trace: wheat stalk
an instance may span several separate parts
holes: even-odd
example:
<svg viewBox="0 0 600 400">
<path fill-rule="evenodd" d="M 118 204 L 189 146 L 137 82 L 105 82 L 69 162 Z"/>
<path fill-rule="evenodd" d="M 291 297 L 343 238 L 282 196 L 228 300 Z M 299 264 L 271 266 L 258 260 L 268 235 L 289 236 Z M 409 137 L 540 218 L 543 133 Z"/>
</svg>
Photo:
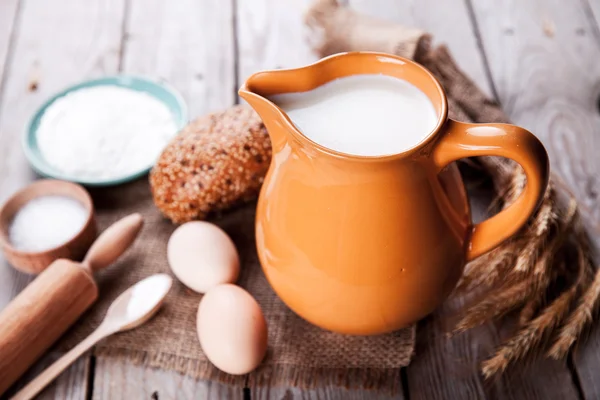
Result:
<svg viewBox="0 0 600 400">
<path fill-rule="evenodd" d="M 455 333 L 461 333 L 467 330 L 485 323 L 489 320 L 498 317 L 503 316 L 514 309 L 517 305 L 526 300 L 530 295 L 533 288 L 533 283 L 529 280 L 525 280 L 506 288 L 502 287 L 495 291 L 486 295 L 484 299 L 467 309 L 463 318 L 457 324 L 454 330 Z"/>
<path fill-rule="evenodd" d="M 592 313 L 597 304 L 600 293 L 600 270 L 598 270 L 591 284 L 586 289 L 576 308 L 558 334 L 555 342 L 546 355 L 553 358 L 559 359 L 565 356 L 581 333 L 585 326 L 592 321 Z M 591 264 L 584 254 L 582 255 L 584 267 L 587 271 L 591 270 Z"/>
<path fill-rule="evenodd" d="M 576 293 L 576 288 L 573 287 L 567 291 L 563 293 L 551 304 L 541 312 L 539 316 L 529 323 L 499 349 L 493 357 L 483 362 L 482 367 L 482 372 L 485 378 L 489 378 L 498 373 L 504 372 L 511 363 L 524 358 L 542 341 L 544 335 L 559 325 L 562 320 L 567 313 Z"/>
<path fill-rule="evenodd" d="M 544 296 L 543 297 L 544 292 L 539 292 L 536 296 L 526 302 L 519 314 L 518 321 L 519 326 L 522 327 L 529 323 L 532 319 L 539 309 L 543 300 Z"/>
</svg>

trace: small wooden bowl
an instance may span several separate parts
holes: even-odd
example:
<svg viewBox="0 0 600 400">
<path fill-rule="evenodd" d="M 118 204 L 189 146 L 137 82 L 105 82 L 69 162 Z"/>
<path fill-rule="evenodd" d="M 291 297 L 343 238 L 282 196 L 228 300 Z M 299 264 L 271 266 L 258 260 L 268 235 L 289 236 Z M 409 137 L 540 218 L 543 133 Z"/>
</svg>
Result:
<svg viewBox="0 0 600 400">
<path fill-rule="evenodd" d="M 62 258 L 77 260 L 81 260 L 97 236 L 97 232 L 92 201 L 88 193 L 82 186 L 70 182 L 55 180 L 39 180 L 19 191 L 6 201 L 0 209 L 0 243 L 6 259 L 13 267 L 23 272 L 31 274 L 37 274 L 41 272 L 57 259 Z M 26 252 L 14 248 L 10 242 L 9 235 L 9 228 L 16 213 L 24 204 L 33 199 L 47 195 L 56 195 L 67 196 L 80 202 L 88 212 L 87 220 L 81 230 L 72 238 L 66 242 L 54 248 L 38 252 Z"/>
</svg>

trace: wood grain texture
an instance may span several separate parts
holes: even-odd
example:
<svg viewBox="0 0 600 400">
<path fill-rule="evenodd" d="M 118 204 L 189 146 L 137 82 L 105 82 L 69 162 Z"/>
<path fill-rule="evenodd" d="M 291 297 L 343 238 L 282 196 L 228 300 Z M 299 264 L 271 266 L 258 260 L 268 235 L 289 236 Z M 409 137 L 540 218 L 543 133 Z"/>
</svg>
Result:
<svg viewBox="0 0 600 400">
<path fill-rule="evenodd" d="M 530 364 L 513 367 L 504 376 L 485 382 L 479 373 L 479 362 L 490 355 L 506 332 L 500 332 L 490 325 L 479 327 L 459 336 L 447 337 L 445 332 L 450 331 L 453 325 L 452 317 L 460 307 L 461 301 L 458 299 L 448 302 L 432 316 L 421 322 L 417 331 L 417 339 L 416 356 L 407 370 L 408 376 L 408 386 L 411 399 L 445 399 L 449 398 L 472 399 L 486 398 L 491 399 L 570 399 L 577 398 L 577 391 L 571 379 L 570 373 L 564 362 L 541 360 Z"/>
<path fill-rule="evenodd" d="M 327 387 L 312 389 L 288 388 L 278 387 L 268 388 L 270 387 L 251 389 L 251 400 L 339 400 L 361 400 L 365 399 L 374 400 L 404 400 L 405 398 L 401 392 L 395 395 L 369 390 L 350 390 L 343 388 L 327 386 Z"/>
<path fill-rule="evenodd" d="M 350 7 L 365 14 L 399 23 L 404 25 L 418 28 L 433 34 L 433 45 L 444 44 L 448 46 L 458 65 L 487 94 L 491 96 L 492 90 L 484 66 L 484 60 L 480 51 L 478 51 L 475 30 L 469 16 L 465 2 L 461 0 L 453 0 L 442 3 L 435 0 L 405 0 L 401 1 L 379 0 L 349 0 Z"/>
<path fill-rule="evenodd" d="M 34 111 L 46 99 L 60 89 L 83 79 L 113 73 L 117 70 L 123 5 L 123 0 L 97 0 L 84 3 L 76 0 L 64 0 L 59 7 L 47 5 L 43 0 L 25 1 L 22 6 L 20 23 L 15 36 L 14 51 L 7 69 L 6 84 L 3 89 L 2 102 L 0 109 L 0 201 L 33 178 L 33 174 L 27 164 L 20 148 L 20 141 L 23 130 Z M 35 82 L 37 86 L 35 91 L 32 86 Z"/>
<path fill-rule="evenodd" d="M 0 111 L 7 78 L 5 72 L 6 66 L 9 62 L 9 51 L 16 35 L 16 27 L 18 16 L 18 8 L 19 0 L 8 0 L 0 3 Z M 0 310 L 4 307 L 16 293 L 30 281 L 27 277 L 9 268 L 4 261 L 3 256 L 0 254 Z M 9 196 L 6 194 L 2 198 L 2 202 Z M 0 148 L 2 143 L 0 138 Z M 0 122 L 1 120 L 1 111 L 0 113 Z"/>
<path fill-rule="evenodd" d="M 17 16 L 19 1 L 21 0 L 5 0 L 0 3 L 0 92 L 2 88 L 4 80 L 4 71 L 7 59 L 8 59 L 11 40 L 14 36 L 13 34 L 15 26 L 17 22 Z M 0 100 L 1 102 L 1 95 Z"/>
<path fill-rule="evenodd" d="M 600 324 L 596 323 L 585 335 L 584 339 L 576 345 L 572 355 L 575 369 L 576 376 L 582 391 L 586 399 L 600 399 L 600 382 L 599 378 L 600 364 Z"/>
<path fill-rule="evenodd" d="M 234 103 L 236 96 L 232 0 L 186 0 L 173 2 L 168 0 L 153 1 L 151 7 L 145 0 L 131 0 L 123 50 L 122 70 L 127 73 L 148 75 L 166 80 L 180 91 L 188 104 L 191 118 L 222 109 Z"/>
<path fill-rule="evenodd" d="M 142 399 L 163 400 L 230 399 L 243 399 L 243 388 L 230 386 L 208 381 L 201 381 L 173 372 L 132 365 L 125 361 L 112 358 L 108 359 L 99 356 L 96 360 L 96 366 L 92 399 L 97 400 L 103 399 L 118 400 Z"/>
<path fill-rule="evenodd" d="M 36 398 L 39 400 L 83 400 L 88 398 L 87 393 L 87 379 L 89 374 L 90 362 L 90 357 L 82 357 L 61 374 L 57 379 L 46 387 Z M 46 368 L 58 359 L 63 354 L 56 352 L 50 352 L 39 362 L 34 365 L 22 378 L 22 379 L 7 392 L 5 397 L 8 398 L 13 395 L 28 382 L 35 378 Z"/>
<path fill-rule="evenodd" d="M 514 122 L 532 131 L 541 138 L 548 150 L 554 172 L 558 173 L 571 187 L 582 205 L 590 211 L 591 217 L 597 221 L 600 217 L 600 181 L 598 177 L 600 162 L 596 149 L 600 146 L 600 115 L 598 111 L 598 96 L 600 92 L 600 69 L 597 64 L 600 57 L 600 43 L 594 32 L 597 28 L 586 15 L 587 9 L 584 1 L 564 2 L 559 0 L 545 1 L 507 1 L 499 3 L 492 0 L 473 0 L 473 9 L 479 25 L 484 48 L 501 103 Z"/>
<path fill-rule="evenodd" d="M 236 17 L 238 76 L 240 84 L 250 75 L 255 72 L 267 69 L 300 67 L 317 60 L 317 56 L 312 53 L 306 40 L 307 31 L 304 26 L 303 17 L 312 0 L 289 0 L 285 1 L 273 0 L 237 0 Z"/>
</svg>

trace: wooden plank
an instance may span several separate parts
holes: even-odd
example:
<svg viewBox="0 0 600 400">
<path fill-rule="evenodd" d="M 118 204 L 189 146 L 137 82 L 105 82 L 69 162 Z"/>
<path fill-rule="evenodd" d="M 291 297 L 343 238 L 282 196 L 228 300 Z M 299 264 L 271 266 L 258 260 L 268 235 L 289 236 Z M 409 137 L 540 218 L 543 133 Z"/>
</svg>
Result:
<svg viewBox="0 0 600 400">
<path fill-rule="evenodd" d="M 333 387 L 327 387 L 312 389 L 303 389 L 292 387 L 288 388 L 280 387 L 274 387 L 256 388 L 251 390 L 251 400 L 274 400 L 278 399 L 285 400 L 323 400 L 327 399 L 360 400 L 364 399 L 375 400 L 397 400 L 404 399 L 402 392 L 395 395 L 364 389 L 358 390 Z"/>
<path fill-rule="evenodd" d="M 146 399 L 158 400 L 215 399 L 243 399 L 243 388 L 224 385 L 210 381 L 199 381 L 187 376 L 182 375 L 175 372 L 149 368 L 131 364 L 124 360 L 108 359 L 99 356 L 96 360 L 96 365 L 92 399 L 96 400 L 105 399 L 115 400 Z"/>
<path fill-rule="evenodd" d="M 0 106 L 2 103 L 2 95 L 6 80 L 5 69 L 9 61 L 9 50 L 15 36 L 15 27 L 18 16 L 18 8 L 19 0 L 8 0 L 0 3 Z M 29 282 L 29 279 L 13 270 L 1 265 L 0 270 L 0 310 L 4 307 L 17 292 Z M 1 254 L 0 256 L 0 262 L 4 264 Z"/>
<path fill-rule="evenodd" d="M 59 376 L 59 377 L 45 388 L 35 399 L 48 400 L 54 399 L 59 400 L 82 400 L 87 398 L 86 394 L 87 390 L 87 381 L 89 373 L 90 363 L 90 357 L 86 356 L 79 359 Z M 33 379 L 62 355 L 57 352 L 51 352 L 45 356 L 28 371 L 19 382 L 12 387 L 6 394 L 6 398 L 10 398 L 13 395 L 28 382 Z"/>
<path fill-rule="evenodd" d="M 596 26 L 594 30 L 594 27 L 591 33 L 596 35 L 597 38 L 600 38 L 600 2 L 597 0 L 583 0 L 586 13 L 590 19 L 594 21 L 590 23 Z"/>
<path fill-rule="evenodd" d="M 249 75 L 255 72 L 267 69 L 300 67 L 317 60 L 317 56 L 311 51 L 306 41 L 306 32 L 303 21 L 303 15 L 312 2 L 311 0 L 290 0 L 286 1 L 270 0 L 255 0 L 251 1 L 237 1 L 236 16 L 238 59 L 238 78 L 240 86 Z"/>
<path fill-rule="evenodd" d="M 122 51 L 122 71 L 129 74 L 141 74 L 163 79 L 180 91 L 188 104 L 191 119 L 232 105 L 237 97 L 235 70 L 232 2 L 219 0 L 187 0 L 174 2 L 166 0 L 155 0 L 150 7 L 145 0 L 131 0 L 125 27 L 125 41 Z M 131 365 L 125 361 L 99 357 L 96 362 L 93 392 L 93 399 L 129 399 L 136 398 L 161 399 L 242 398 L 242 388 L 230 387 L 211 382 L 198 381 L 171 371 L 163 371 Z"/>
<path fill-rule="evenodd" d="M 600 209 L 597 199 L 600 188 L 600 182 L 597 177 L 600 170 L 600 163 L 595 150 L 600 143 L 600 118 L 597 107 L 600 73 L 597 62 L 600 57 L 600 44 L 596 25 L 589 17 L 585 2 L 539 1 L 516 1 L 496 2 L 492 0 L 479 0 L 472 4 L 480 29 L 483 44 L 500 100 L 514 122 L 529 129 L 540 137 L 549 151 L 553 169 L 569 184 L 584 207 L 590 211 L 591 217 L 597 225 L 600 215 Z M 575 353 L 575 365 L 582 391 L 586 398 L 598 398 L 600 393 L 594 381 L 600 364 L 600 348 L 599 331 L 595 330 L 591 339 Z M 544 382 L 548 395 L 558 396 L 564 389 L 556 377 L 549 376 Z"/>
<path fill-rule="evenodd" d="M 9 54 L 10 45 L 17 19 L 19 0 L 7 0 L 0 2 L 0 90 L 1 92 L 3 80 L 4 71 Z"/>
<path fill-rule="evenodd" d="M 118 65 L 121 20 L 124 4 L 122 0 L 101 0 L 82 2 L 75 0 L 64 0 L 59 7 L 42 0 L 23 1 L 21 6 L 17 25 L 14 19 L 14 9 L 12 13 L 13 22 L 4 18 L 11 18 L 11 7 L 15 7 L 16 2 L 12 0 L 0 4 L 0 33 L 15 24 L 11 53 L 11 57 L 6 64 L 0 104 L 0 202 L 5 200 L 9 195 L 32 180 L 34 176 L 27 164 L 20 147 L 20 139 L 25 125 L 34 111 L 45 99 L 64 86 L 85 78 L 115 72 Z M 87 371 L 88 359 L 84 357 L 58 378 L 54 384 L 43 393 L 42 398 L 63 398 L 84 399 L 87 385 Z M 0 258 L 0 310 L 30 281 L 30 277 L 15 271 Z M 17 385 L 35 376 L 59 354 L 54 353 L 44 357 Z M 0 38 L 0 52 L 4 51 L 3 43 Z"/>
<path fill-rule="evenodd" d="M 188 104 L 191 118 L 213 111 L 222 109 L 234 103 L 236 97 L 232 5 L 231 0 L 184 0 L 175 2 L 166 0 L 153 1 L 152 6 L 142 0 L 131 0 L 122 64 L 124 73 L 143 74 L 164 79 L 180 91 Z"/>
<path fill-rule="evenodd" d="M 576 345 L 572 358 L 573 358 L 576 375 L 576 378 L 586 399 L 600 399 L 600 382 L 598 378 L 598 371 L 600 371 L 600 325 L 596 322 L 595 326 L 588 332 L 587 331 L 582 342 Z"/>
<path fill-rule="evenodd" d="M 581 203 L 591 211 L 591 215 L 597 222 L 600 217 L 600 204 L 597 200 L 600 190 L 600 182 L 597 176 L 600 171 L 600 161 L 596 150 L 600 144 L 600 118 L 597 101 L 600 78 L 598 63 L 600 56 L 600 43 L 593 33 L 595 28 L 587 17 L 584 2 L 544 1 L 507 1 L 500 4 L 492 0 L 473 1 L 473 7 L 480 29 L 483 43 L 500 100 L 514 122 L 532 131 L 542 139 L 549 152 L 553 169 L 571 186 Z"/>
<path fill-rule="evenodd" d="M 493 326 L 488 325 L 471 330 L 464 334 L 448 338 L 444 332 L 452 330 L 452 317 L 460 307 L 460 299 L 448 302 L 432 316 L 421 322 L 417 331 L 417 340 L 416 355 L 408 370 L 408 386 L 411 399 L 445 399 L 449 398 L 472 399 L 486 398 L 497 399 L 566 399 L 577 398 L 577 388 L 573 385 L 571 374 L 564 362 L 542 360 L 526 365 L 512 366 L 503 377 L 485 381 L 479 374 L 479 362 L 490 355 L 499 342 L 499 336 Z"/>
<path fill-rule="evenodd" d="M 487 94 L 491 96 L 492 92 L 489 80 L 484 67 L 484 60 L 480 51 L 478 51 L 476 34 L 468 13 L 465 2 L 461 0 L 455 0 L 443 2 L 432 0 L 405 0 L 401 1 L 379 0 L 349 0 L 350 6 L 354 9 L 369 15 L 425 30 L 433 35 L 433 45 L 443 44 L 447 45 L 454 57 L 458 65 Z"/>
</svg>

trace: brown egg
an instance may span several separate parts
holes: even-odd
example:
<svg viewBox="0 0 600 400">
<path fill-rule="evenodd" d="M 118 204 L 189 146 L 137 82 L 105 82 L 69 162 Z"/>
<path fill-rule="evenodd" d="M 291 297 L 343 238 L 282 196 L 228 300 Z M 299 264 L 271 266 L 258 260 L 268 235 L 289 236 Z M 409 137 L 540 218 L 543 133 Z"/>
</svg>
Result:
<svg viewBox="0 0 600 400">
<path fill-rule="evenodd" d="M 239 273 L 239 257 L 234 244 L 224 231 L 217 226 L 207 222 L 197 221 L 183 224 L 174 231 L 168 242 L 167 256 L 170 267 L 177 278 L 185 285 L 196 292 L 204 293 L 214 286 L 225 283 L 232 283 L 236 281 Z"/>
<path fill-rule="evenodd" d="M 197 316 L 197 331 L 201 347 L 209 360 L 218 368 L 227 373 L 235 375 L 245 374 L 255 369 L 265 356 L 267 348 L 267 325 L 260 306 L 250 294 L 240 287 L 230 284 L 223 284 L 215 287 L 208 291 L 200 303 Z"/>
</svg>

